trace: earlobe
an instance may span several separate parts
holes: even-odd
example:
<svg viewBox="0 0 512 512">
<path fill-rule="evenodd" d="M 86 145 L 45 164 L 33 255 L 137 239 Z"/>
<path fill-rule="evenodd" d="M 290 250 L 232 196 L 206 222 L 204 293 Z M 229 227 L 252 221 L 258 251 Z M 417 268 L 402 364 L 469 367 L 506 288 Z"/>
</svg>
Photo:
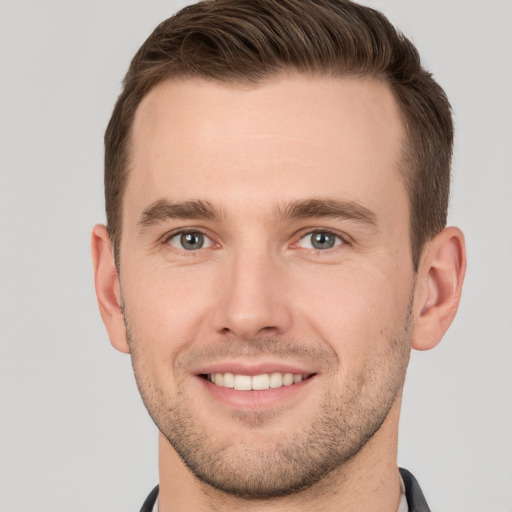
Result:
<svg viewBox="0 0 512 512">
<path fill-rule="evenodd" d="M 129 347 L 127 342 L 126 331 L 123 317 L 119 277 L 117 271 L 111 243 L 106 227 L 103 225 L 96 225 L 93 230 L 91 240 L 91 248 L 94 271 L 94 279 L 96 292 L 100 313 L 107 330 L 112 345 L 118 350 L 125 353 L 129 353 Z"/>
<path fill-rule="evenodd" d="M 454 227 L 447 227 L 431 240 L 424 249 L 418 273 L 417 291 L 415 299 L 415 316 L 413 340 L 412 347 L 418 350 L 429 350 L 438 344 L 455 317 L 459 305 L 466 266 L 466 257 L 464 237 L 461 231 Z"/>
</svg>

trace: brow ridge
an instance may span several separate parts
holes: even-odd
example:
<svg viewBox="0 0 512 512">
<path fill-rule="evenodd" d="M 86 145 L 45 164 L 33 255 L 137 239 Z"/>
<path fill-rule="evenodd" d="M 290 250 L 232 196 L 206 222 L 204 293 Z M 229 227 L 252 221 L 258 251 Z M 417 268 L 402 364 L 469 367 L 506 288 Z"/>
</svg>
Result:
<svg viewBox="0 0 512 512">
<path fill-rule="evenodd" d="M 303 200 L 297 200 L 277 205 L 272 215 L 274 222 L 282 222 L 288 220 L 299 220 L 311 218 L 329 218 L 353 220 L 367 225 L 373 228 L 377 228 L 377 219 L 374 212 L 354 201 L 333 199 L 334 198 L 315 198 Z M 179 202 L 175 202 L 165 199 L 159 199 L 144 209 L 138 221 L 139 228 L 144 229 L 169 219 L 184 219 L 217 220 L 226 216 L 209 201 L 200 199 Z"/>
<path fill-rule="evenodd" d="M 203 200 L 193 200 L 189 201 L 175 202 L 165 199 L 160 199 L 144 209 L 137 223 L 140 229 L 144 229 L 169 219 L 192 219 L 213 220 L 222 217 L 221 213 L 209 201 Z"/>
<path fill-rule="evenodd" d="M 276 221 L 283 221 L 289 219 L 294 219 L 298 220 L 310 218 L 330 218 L 354 220 L 354 221 L 369 225 L 371 227 L 376 228 L 378 224 L 376 216 L 374 212 L 354 201 L 333 199 L 334 198 L 316 198 L 312 199 L 292 201 L 292 202 L 280 205 L 274 210 L 274 217 Z"/>
</svg>

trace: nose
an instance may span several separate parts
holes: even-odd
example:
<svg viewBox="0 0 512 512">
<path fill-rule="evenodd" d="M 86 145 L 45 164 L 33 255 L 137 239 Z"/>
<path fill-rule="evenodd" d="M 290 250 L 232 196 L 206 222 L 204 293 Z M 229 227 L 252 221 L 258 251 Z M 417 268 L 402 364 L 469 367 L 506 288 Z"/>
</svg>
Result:
<svg viewBox="0 0 512 512">
<path fill-rule="evenodd" d="M 258 338 L 275 336 L 283 333 L 289 329 L 291 324 L 291 305 L 288 299 L 285 270 L 282 263 L 274 259 L 263 251 L 246 251 L 245 254 L 236 254 L 226 266 L 219 288 L 219 296 L 216 302 L 215 321 L 216 331 L 224 334 L 228 333 L 245 340 L 254 340 Z"/>
</svg>

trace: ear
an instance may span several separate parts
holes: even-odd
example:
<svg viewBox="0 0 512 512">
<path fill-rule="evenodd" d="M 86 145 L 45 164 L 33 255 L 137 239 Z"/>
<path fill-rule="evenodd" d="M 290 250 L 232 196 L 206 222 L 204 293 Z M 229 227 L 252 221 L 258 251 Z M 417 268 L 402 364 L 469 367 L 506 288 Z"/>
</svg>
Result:
<svg viewBox="0 0 512 512">
<path fill-rule="evenodd" d="M 125 353 L 129 353 L 129 346 L 127 340 L 123 316 L 121 295 L 119 278 L 115 264 L 111 241 L 106 228 L 104 225 L 96 225 L 93 230 L 91 240 L 91 246 L 94 271 L 94 279 L 96 292 L 100 313 L 107 330 L 111 344 L 118 350 Z"/>
<path fill-rule="evenodd" d="M 458 228 L 448 227 L 435 236 L 424 248 L 418 272 L 414 312 L 414 330 L 412 346 L 418 350 L 427 350 L 436 346 L 440 341 L 455 317 L 459 305 L 466 266 L 466 257 L 464 236 Z"/>
</svg>

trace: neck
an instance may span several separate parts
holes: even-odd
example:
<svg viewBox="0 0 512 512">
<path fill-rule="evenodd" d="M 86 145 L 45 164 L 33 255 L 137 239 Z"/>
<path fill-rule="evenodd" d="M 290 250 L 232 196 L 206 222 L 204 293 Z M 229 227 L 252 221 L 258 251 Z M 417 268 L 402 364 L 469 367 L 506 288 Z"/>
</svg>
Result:
<svg viewBox="0 0 512 512">
<path fill-rule="evenodd" d="M 217 490 L 198 480 L 186 466 L 163 435 L 159 439 L 159 465 L 160 483 L 159 506 L 160 512 L 183 512 L 193 510 L 200 512 L 211 512 L 231 508 L 257 512 L 291 511 L 298 512 L 315 510 L 343 512 L 361 512 L 369 510 L 378 510 L 382 512 L 397 512 L 400 495 L 400 479 L 396 460 L 397 454 L 397 442 L 400 399 L 397 399 L 380 429 L 354 457 L 327 475 L 316 484 L 305 490 L 288 496 L 273 498 L 266 500 L 253 500 L 236 497 Z"/>
</svg>

